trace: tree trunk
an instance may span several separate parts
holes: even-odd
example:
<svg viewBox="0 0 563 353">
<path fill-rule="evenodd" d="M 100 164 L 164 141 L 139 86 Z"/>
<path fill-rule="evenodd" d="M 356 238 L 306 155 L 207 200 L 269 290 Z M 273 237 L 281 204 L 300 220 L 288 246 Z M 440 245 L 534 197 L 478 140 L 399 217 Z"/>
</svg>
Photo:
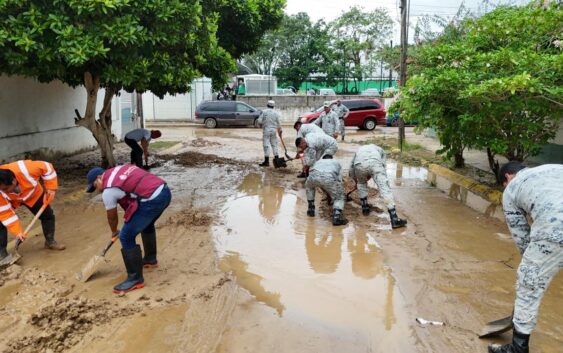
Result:
<svg viewBox="0 0 563 353">
<path fill-rule="evenodd" d="M 111 119 L 111 103 L 116 90 L 112 88 L 107 88 L 105 92 L 103 107 L 99 115 L 99 120 L 96 119 L 96 109 L 97 97 L 100 86 L 100 82 L 99 77 L 93 77 L 90 72 L 85 72 L 84 77 L 84 82 L 87 95 L 87 101 L 85 113 L 83 117 L 79 114 L 78 110 L 75 110 L 76 115 L 75 124 L 86 128 L 90 131 L 97 142 L 100 149 L 102 160 L 102 167 L 106 168 L 116 166 L 116 161 L 113 155 L 113 148 L 114 138 L 111 131 L 112 120 Z"/>
<path fill-rule="evenodd" d="M 487 148 L 487 153 L 489 165 L 495 176 L 496 182 L 500 185 L 499 173 L 500 167 L 498 161 L 495 160 L 494 155 L 490 148 Z"/>
<path fill-rule="evenodd" d="M 459 149 L 461 150 L 457 150 L 454 154 L 455 167 L 457 168 L 461 168 L 465 167 L 464 159 L 463 154 L 463 149 Z"/>
</svg>

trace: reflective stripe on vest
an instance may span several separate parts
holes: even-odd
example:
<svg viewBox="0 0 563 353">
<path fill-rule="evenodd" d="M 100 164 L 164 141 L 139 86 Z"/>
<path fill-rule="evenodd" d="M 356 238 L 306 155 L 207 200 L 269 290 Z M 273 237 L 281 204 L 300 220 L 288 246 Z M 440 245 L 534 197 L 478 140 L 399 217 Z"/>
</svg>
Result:
<svg viewBox="0 0 563 353">
<path fill-rule="evenodd" d="M 26 196 L 22 196 L 22 200 L 25 201 L 34 194 L 35 191 L 38 184 L 37 183 L 30 175 L 28 170 L 24 162 L 24 161 L 21 160 L 17 162 L 19 168 L 21 172 L 33 187 L 33 189 L 28 192 Z"/>
<path fill-rule="evenodd" d="M 13 216 L 3 221 L 2 222 L 3 225 L 6 226 L 6 227 L 15 222 L 18 221 L 18 216 L 16 215 Z"/>
</svg>

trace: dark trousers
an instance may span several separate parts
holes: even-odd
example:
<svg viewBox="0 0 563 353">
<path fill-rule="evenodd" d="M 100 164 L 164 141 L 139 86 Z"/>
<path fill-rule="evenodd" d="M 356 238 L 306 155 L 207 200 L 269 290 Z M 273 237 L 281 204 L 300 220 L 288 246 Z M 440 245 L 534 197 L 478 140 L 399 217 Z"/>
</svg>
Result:
<svg viewBox="0 0 563 353">
<path fill-rule="evenodd" d="M 43 213 L 39 218 L 41 222 L 42 228 L 44 235 L 47 240 L 53 240 L 55 231 L 55 216 L 53 211 L 51 207 L 47 206 Z M 6 227 L 0 222 L 0 249 L 6 249 L 8 241 L 8 232 Z M 43 205 L 43 197 L 40 197 L 39 199 L 32 207 L 26 206 L 35 216 L 38 212 Z"/>
<path fill-rule="evenodd" d="M 130 157 L 131 161 L 131 164 L 135 164 L 137 166 L 141 168 L 143 167 L 143 150 L 136 140 L 125 138 L 125 142 L 131 149 Z"/>
</svg>

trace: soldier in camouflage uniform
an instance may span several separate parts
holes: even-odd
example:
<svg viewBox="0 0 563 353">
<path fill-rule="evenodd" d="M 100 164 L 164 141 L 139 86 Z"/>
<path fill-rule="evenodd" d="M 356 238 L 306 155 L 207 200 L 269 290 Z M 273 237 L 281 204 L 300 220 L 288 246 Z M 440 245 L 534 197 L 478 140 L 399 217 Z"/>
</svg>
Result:
<svg viewBox="0 0 563 353">
<path fill-rule="evenodd" d="M 378 146 L 372 144 L 363 146 L 358 149 L 351 162 L 349 173 L 350 177 L 354 179 L 357 184 L 358 191 L 362 205 L 362 213 L 369 216 L 370 210 L 370 206 L 368 203 L 368 190 L 367 183 L 370 178 L 373 178 L 378 188 L 380 194 L 384 200 L 389 212 L 392 228 L 404 227 L 407 223 L 407 221 L 399 218 L 396 212 L 395 204 L 393 195 L 391 191 L 386 171 L 386 159 L 384 150 Z"/>
<path fill-rule="evenodd" d="M 268 109 L 263 110 L 258 120 L 259 124 L 261 124 L 263 129 L 263 145 L 265 158 L 263 163 L 258 165 L 266 167 L 269 166 L 269 147 L 271 147 L 276 161 L 279 159 L 278 150 L 278 145 L 276 131 L 282 137 L 282 132 L 280 120 L 281 116 L 280 113 L 274 110 L 275 102 L 270 99 L 267 103 Z"/>
<path fill-rule="evenodd" d="M 350 112 L 348 108 L 348 107 L 343 104 L 342 103 L 340 99 L 338 99 L 332 106 L 332 110 L 336 113 L 339 119 L 339 123 L 341 138 L 343 142 L 345 138 L 345 119 L 349 116 Z"/>
<path fill-rule="evenodd" d="M 321 159 L 332 159 L 338 148 L 336 140 L 323 133 L 309 133 L 306 138 L 302 138 L 298 137 L 296 140 L 296 146 L 300 152 L 304 152 L 304 170 L 306 174 L 314 164 L 315 162 Z"/>
<path fill-rule="evenodd" d="M 314 124 L 304 124 L 300 122 L 302 121 L 297 121 L 294 125 L 294 127 L 297 132 L 297 138 L 302 138 L 306 137 L 309 133 L 317 133 L 324 134 L 324 132 L 321 128 Z M 297 177 L 300 178 L 306 178 L 307 176 L 304 165 L 303 164 L 303 168 L 301 172 Z M 300 158 L 299 153 L 296 157 L 296 159 Z"/>
<path fill-rule="evenodd" d="M 340 126 L 338 116 L 334 111 L 332 111 L 330 103 L 328 101 L 324 103 L 324 111 L 320 115 L 314 122 L 317 126 L 321 127 L 326 134 L 336 139 L 338 136 L 338 131 L 340 130 Z"/>
<path fill-rule="evenodd" d="M 319 187 L 328 194 L 333 203 L 333 210 L 332 221 L 333 225 L 344 225 L 348 223 L 342 213 L 344 205 L 345 199 L 342 177 L 342 168 L 338 161 L 331 159 L 321 159 L 314 164 L 312 168 L 305 184 L 308 203 L 307 215 L 311 217 L 315 217 L 315 198 L 316 188 Z"/>
<path fill-rule="evenodd" d="M 532 168 L 526 168 L 519 162 L 512 161 L 503 166 L 499 172 L 499 179 L 506 188 L 503 194 L 503 207 L 506 220 L 513 238 L 522 255 L 522 259 L 517 272 L 516 295 L 513 320 L 514 326 L 512 343 L 504 346 L 496 345 L 490 345 L 488 349 L 490 353 L 529 353 L 529 337 L 536 325 L 538 310 L 544 293 L 551 281 L 563 267 L 563 165 L 550 164 Z M 530 227 L 527 217 L 534 221 Z"/>
</svg>

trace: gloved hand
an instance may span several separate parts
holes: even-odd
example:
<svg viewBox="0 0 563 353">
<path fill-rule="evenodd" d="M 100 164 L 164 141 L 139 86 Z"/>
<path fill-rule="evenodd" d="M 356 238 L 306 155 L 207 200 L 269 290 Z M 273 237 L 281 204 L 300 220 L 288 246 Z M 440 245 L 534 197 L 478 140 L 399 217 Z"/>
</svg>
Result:
<svg viewBox="0 0 563 353">
<path fill-rule="evenodd" d="M 54 190 L 46 190 L 43 196 L 43 204 L 50 204 L 54 198 L 56 191 Z"/>
<path fill-rule="evenodd" d="M 16 239 L 17 243 L 21 243 L 26 240 L 26 235 L 22 232 L 23 233 L 19 233 L 16 237 Z"/>
<path fill-rule="evenodd" d="M 120 232 L 120 231 L 118 228 L 116 231 L 111 233 L 111 238 L 113 239 L 114 237 L 118 237 Z"/>
</svg>

